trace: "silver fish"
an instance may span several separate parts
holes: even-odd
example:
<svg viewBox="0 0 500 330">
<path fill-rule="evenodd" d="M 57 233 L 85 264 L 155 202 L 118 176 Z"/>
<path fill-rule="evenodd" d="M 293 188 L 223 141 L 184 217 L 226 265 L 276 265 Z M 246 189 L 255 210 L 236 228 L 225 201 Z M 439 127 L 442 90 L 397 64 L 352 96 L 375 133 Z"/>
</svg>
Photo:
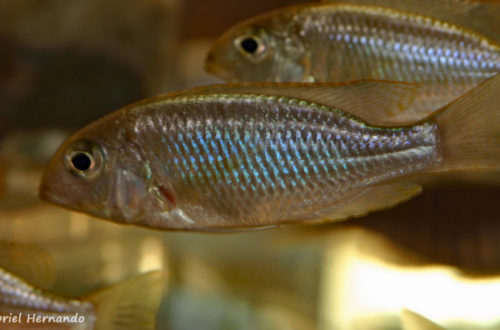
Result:
<svg viewBox="0 0 500 330">
<path fill-rule="evenodd" d="M 55 154 L 44 174 L 40 189 L 41 198 L 68 208 L 123 223 L 166 229 L 201 230 L 259 227 L 295 222 L 317 222 L 338 220 L 393 206 L 419 193 L 420 186 L 408 183 L 408 176 L 418 173 L 464 169 L 498 167 L 500 158 L 499 142 L 500 116 L 497 91 L 500 85 L 500 76 L 496 76 L 424 121 L 413 123 L 405 122 L 404 110 L 418 91 L 414 85 L 374 81 L 364 81 L 347 84 L 286 84 L 273 83 L 211 86 L 178 92 L 135 104 L 115 112 L 82 129 L 66 141 Z M 404 118 L 396 123 L 393 118 Z"/>
<path fill-rule="evenodd" d="M 127 281 L 117 286 L 89 296 L 82 299 L 69 299 L 35 288 L 20 278 L 0 268 L 0 323 L 16 329 L 18 328 L 25 329 L 45 327 L 53 329 L 113 329 L 118 324 L 126 326 L 131 329 L 154 329 L 156 310 L 161 300 L 163 288 L 166 282 L 165 273 L 158 271 L 145 274 Z"/>
<path fill-rule="evenodd" d="M 500 3 L 478 3 L 462 1 L 433 1 L 346 0 L 347 4 L 321 3 L 293 6 L 270 12 L 247 20 L 233 27 L 223 34 L 208 53 L 206 60 L 206 70 L 227 81 L 262 81 L 337 82 L 361 79 L 378 79 L 412 82 L 421 84 L 421 90 L 412 106 L 413 112 L 406 112 L 409 119 L 416 120 L 445 105 L 488 78 L 500 71 L 500 23 Z M 398 10 L 381 6 L 386 2 L 393 5 L 399 3 Z M 378 6 L 361 4 L 373 2 Z M 422 15 L 436 13 L 435 17 Z M 403 11 L 406 6 L 411 11 Z"/>
</svg>

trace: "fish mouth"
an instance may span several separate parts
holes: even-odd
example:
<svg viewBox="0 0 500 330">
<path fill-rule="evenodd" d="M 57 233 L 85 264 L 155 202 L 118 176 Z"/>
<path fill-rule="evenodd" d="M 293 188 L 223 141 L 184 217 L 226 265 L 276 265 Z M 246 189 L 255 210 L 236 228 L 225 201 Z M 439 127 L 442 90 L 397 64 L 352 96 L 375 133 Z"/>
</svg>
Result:
<svg viewBox="0 0 500 330">
<path fill-rule="evenodd" d="M 39 188 L 39 190 L 38 195 L 41 200 L 55 204 L 61 206 L 66 207 L 58 195 L 51 191 L 47 186 L 42 183 Z"/>
<path fill-rule="evenodd" d="M 44 201 L 64 208 L 70 210 L 76 210 L 75 208 L 69 207 L 67 201 L 65 201 L 62 197 L 61 199 L 61 194 L 58 194 L 52 190 L 51 189 L 47 184 L 42 181 L 41 185 L 39 186 L 38 195 L 39 198 Z"/>
<path fill-rule="evenodd" d="M 102 213 L 89 211 L 82 207 L 76 207 L 70 204 L 59 196 L 59 195 L 50 190 L 50 189 L 42 184 L 39 189 L 38 195 L 40 199 L 44 201 L 58 206 L 64 209 L 69 211 L 78 212 L 93 216 L 97 218 L 103 219 L 107 220 L 111 215 L 105 213 L 101 214 Z"/>
<path fill-rule="evenodd" d="M 210 53 L 206 56 L 204 64 L 204 70 L 209 73 L 214 73 L 214 67 L 216 66 L 214 56 L 212 53 Z"/>
<path fill-rule="evenodd" d="M 215 60 L 213 55 L 209 54 L 206 59 L 204 69 L 206 72 L 216 76 L 224 81 L 236 82 L 227 69 L 218 64 Z"/>
</svg>

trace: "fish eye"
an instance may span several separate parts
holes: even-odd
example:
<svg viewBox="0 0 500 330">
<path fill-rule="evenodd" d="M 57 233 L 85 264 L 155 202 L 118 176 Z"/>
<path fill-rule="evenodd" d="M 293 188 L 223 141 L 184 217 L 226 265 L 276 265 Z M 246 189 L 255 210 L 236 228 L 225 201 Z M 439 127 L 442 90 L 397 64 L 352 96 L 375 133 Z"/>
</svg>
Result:
<svg viewBox="0 0 500 330">
<path fill-rule="evenodd" d="M 87 179 L 92 179 L 98 176 L 102 170 L 104 157 L 103 152 L 97 145 L 90 141 L 79 141 L 69 147 L 66 153 L 66 166 L 71 173 L 76 176 Z"/>
<path fill-rule="evenodd" d="M 71 158 L 71 162 L 74 168 L 81 171 L 85 171 L 90 168 L 91 164 L 92 165 L 93 161 L 92 157 L 88 154 L 84 152 L 78 152 L 73 156 Z"/>
<path fill-rule="evenodd" d="M 252 54 L 258 49 L 258 42 L 252 37 L 248 37 L 244 39 L 240 42 L 240 44 L 241 48 L 245 51 Z"/>
<path fill-rule="evenodd" d="M 239 50 L 243 54 L 248 57 L 255 60 L 262 58 L 262 55 L 265 53 L 266 47 L 262 39 L 254 35 L 245 35 L 240 37 L 235 40 L 235 45 Z"/>
</svg>

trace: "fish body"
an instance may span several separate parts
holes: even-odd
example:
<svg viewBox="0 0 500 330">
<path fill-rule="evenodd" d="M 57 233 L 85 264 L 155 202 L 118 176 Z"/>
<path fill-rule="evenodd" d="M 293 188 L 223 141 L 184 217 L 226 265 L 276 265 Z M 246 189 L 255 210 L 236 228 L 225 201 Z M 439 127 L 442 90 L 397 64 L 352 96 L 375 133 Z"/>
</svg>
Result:
<svg viewBox="0 0 500 330">
<path fill-rule="evenodd" d="M 171 187 L 180 220 L 209 228 L 217 224 L 238 224 L 242 226 L 262 226 L 317 218 L 324 208 L 341 201 L 377 183 L 435 166 L 440 161 L 437 146 L 436 127 L 427 124 L 401 129 L 383 129 L 371 127 L 339 111 L 324 109 L 319 105 L 293 99 L 248 95 L 242 98 L 223 94 L 189 98 L 176 98 L 138 110 L 139 115 L 130 130 L 137 134 L 133 139 L 151 147 L 142 151 L 145 163 L 150 165 L 152 177 L 169 179 L 158 183 L 164 187 Z"/>
<path fill-rule="evenodd" d="M 463 143 L 462 138 L 449 144 L 448 139 L 455 141 L 455 134 L 448 132 L 448 118 L 442 128 L 436 118 L 398 127 L 376 126 L 375 112 L 380 111 L 382 120 L 389 106 L 371 107 L 367 100 L 354 107 L 350 96 L 367 94 L 375 97 L 374 102 L 398 94 L 402 85 L 382 82 L 361 82 L 341 85 L 276 84 L 221 85 L 175 93 L 130 106 L 109 115 L 81 130 L 62 145 L 43 176 L 40 192 L 42 198 L 69 208 L 120 222 L 165 229 L 204 230 L 227 228 L 262 227 L 292 222 L 309 222 L 328 221 L 357 216 L 402 202 L 420 191 L 418 186 L 399 183 L 398 179 L 414 174 L 457 166 L 463 161 L 468 168 L 467 150 L 464 156 L 454 143 Z M 389 89 L 385 98 L 376 93 L 377 86 Z M 338 108 L 334 104 L 344 104 L 353 114 Z M 449 110 L 445 113 L 463 110 L 459 102 L 455 105 L 459 110 Z M 356 116 L 369 116 L 371 124 Z M 484 165 L 480 159 L 478 166 Z"/>
<path fill-rule="evenodd" d="M 159 304 L 162 293 L 162 289 L 166 281 L 165 276 L 162 272 L 152 272 L 123 283 L 117 287 L 108 289 L 83 299 L 70 299 L 61 297 L 34 287 L 18 277 L 0 268 L 0 319 L 4 324 L 8 324 L 13 329 L 39 328 L 41 326 L 49 328 L 66 329 L 110 329 L 116 324 L 125 324 L 131 328 L 142 329 L 153 329 L 156 309 Z M 130 306 L 135 306 L 131 311 Z"/>
<path fill-rule="evenodd" d="M 378 79 L 413 82 L 421 84 L 421 91 L 417 96 L 413 105 L 412 119 L 416 119 L 445 105 L 488 78 L 500 71 L 500 47 L 498 42 L 472 29 L 422 15 L 383 7 L 353 4 L 322 3 L 285 8 L 244 21 L 226 32 L 213 47 L 207 56 L 206 65 L 207 70 L 227 81 L 299 81 L 336 82 L 360 79 Z"/>
</svg>

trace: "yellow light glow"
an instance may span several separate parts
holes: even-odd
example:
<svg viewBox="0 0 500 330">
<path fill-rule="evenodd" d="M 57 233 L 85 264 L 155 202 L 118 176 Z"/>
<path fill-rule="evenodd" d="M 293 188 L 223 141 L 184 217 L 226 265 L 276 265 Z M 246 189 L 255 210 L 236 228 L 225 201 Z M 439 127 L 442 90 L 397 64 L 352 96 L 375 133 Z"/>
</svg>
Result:
<svg viewBox="0 0 500 330">
<path fill-rule="evenodd" d="M 125 271 L 123 263 L 123 251 L 121 248 L 119 241 L 113 240 L 108 240 L 102 244 L 101 249 L 101 255 L 103 260 L 105 264 L 102 270 L 101 275 L 104 281 L 108 283 L 113 283 L 121 280 L 124 275 Z"/>
<path fill-rule="evenodd" d="M 326 292 L 323 293 L 323 329 L 349 329 L 356 319 L 385 315 L 398 316 L 404 307 L 426 316 L 433 321 L 446 326 L 452 326 L 468 324 L 483 328 L 491 327 L 500 322 L 500 314 L 498 304 L 494 302 L 500 295 L 500 277 L 484 279 L 472 279 L 464 277 L 453 268 L 444 266 L 410 267 L 390 264 L 360 253 L 356 246 L 356 241 L 362 236 L 354 234 L 347 240 L 330 246 L 327 253 L 323 278 Z M 365 234 L 362 239 L 368 239 Z"/>
<path fill-rule="evenodd" d="M 141 255 L 140 253 L 139 270 L 141 273 L 150 271 L 154 270 L 163 269 L 164 265 L 165 258 L 164 251 L 164 247 L 161 241 L 155 238 L 148 238 L 143 240 L 140 247 Z"/>
<path fill-rule="evenodd" d="M 71 212 L 70 216 L 69 229 L 70 235 L 71 235 L 73 239 L 80 239 L 84 238 L 88 235 L 89 229 L 89 218 L 87 215 L 79 213 L 73 212 Z"/>
</svg>

